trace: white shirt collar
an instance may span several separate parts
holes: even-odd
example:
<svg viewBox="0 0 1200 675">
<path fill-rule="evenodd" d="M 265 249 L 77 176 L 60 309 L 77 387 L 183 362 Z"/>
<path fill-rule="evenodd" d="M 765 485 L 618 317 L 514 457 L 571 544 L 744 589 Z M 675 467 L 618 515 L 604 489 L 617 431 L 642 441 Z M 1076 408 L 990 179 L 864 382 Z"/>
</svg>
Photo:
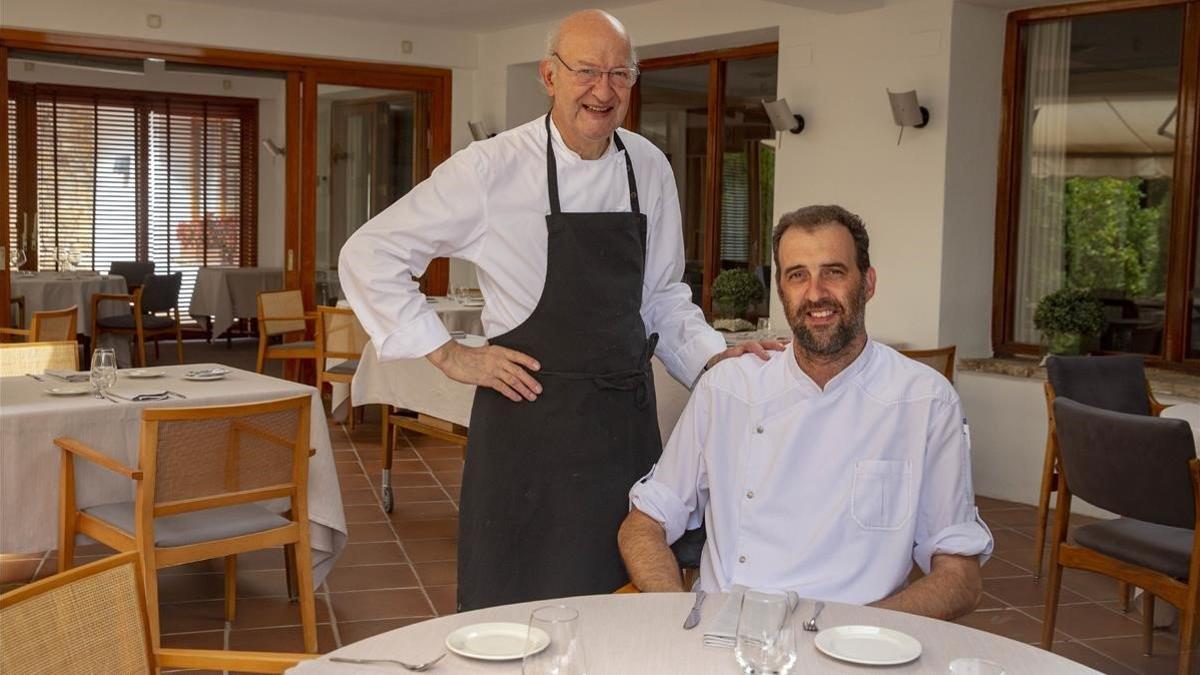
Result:
<svg viewBox="0 0 1200 675">
<path fill-rule="evenodd" d="M 585 160 L 576 152 L 567 146 L 563 140 L 551 113 L 550 122 L 551 134 L 557 157 L 565 159 L 575 162 L 590 161 L 597 161 L 606 159 L 613 155 L 616 151 L 615 144 L 610 137 L 607 147 L 603 154 L 596 160 Z"/>
<path fill-rule="evenodd" d="M 873 342 L 868 335 L 863 349 L 857 357 L 845 368 L 828 381 L 823 390 L 802 370 L 796 360 L 794 339 L 788 346 L 786 356 L 789 364 L 788 368 L 797 382 L 818 394 L 833 392 L 848 382 L 852 381 L 856 375 L 864 369 L 870 361 L 874 349 Z"/>
</svg>

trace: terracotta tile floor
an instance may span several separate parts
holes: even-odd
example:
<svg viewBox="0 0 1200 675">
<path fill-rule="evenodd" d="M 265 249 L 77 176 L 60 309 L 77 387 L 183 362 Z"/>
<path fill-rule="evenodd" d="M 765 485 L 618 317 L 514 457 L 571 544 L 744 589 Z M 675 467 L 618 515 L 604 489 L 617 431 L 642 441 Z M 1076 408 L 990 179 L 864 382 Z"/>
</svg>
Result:
<svg viewBox="0 0 1200 675">
<path fill-rule="evenodd" d="M 425 437 L 400 438 L 392 481 L 397 495 L 394 512 L 388 516 L 378 506 L 380 435 L 377 421 L 369 419 L 353 431 L 331 422 L 331 436 L 342 487 L 351 541 L 317 594 L 320 650 L 325 651 L 363 638 L 454 610 L 458 487 L 462 471 L 461 450 Z M 269 550 L 242 556 L 238 573 L 238 619 L 230 625 L 222 620 L 222 586 L 219 566 L 213 563 L 166 570 L 161 575 L 164 643 L 169 646 L 300 651 L 301 645 L 298 608 L 284 597 L 283 553 Z M 1122 613 L 1116 603 L 1116 582 L 1091 574 L 1072 571 L 1065 575 L 1055 652 L 1107 673 L 1175 673 L 1179 645 L 1173 632 L 1160 629 L 1153 658 L 1140 654 L 1140 615 Z M 985 597 L 979 609 L 959 623 L 1029 643 L 1039 641 L 1045 588 L 1032 578 L 1034 508 L 982 497 L 978 504 L 996 539 L 995 557 L 984 567 Z M 53 553 L 5 557 L 0 563 L 0 588 L 7 588 L 54 573 Z M 103 556 L 102 547 L 83 549 L 80 560 Z"/>
</svg>

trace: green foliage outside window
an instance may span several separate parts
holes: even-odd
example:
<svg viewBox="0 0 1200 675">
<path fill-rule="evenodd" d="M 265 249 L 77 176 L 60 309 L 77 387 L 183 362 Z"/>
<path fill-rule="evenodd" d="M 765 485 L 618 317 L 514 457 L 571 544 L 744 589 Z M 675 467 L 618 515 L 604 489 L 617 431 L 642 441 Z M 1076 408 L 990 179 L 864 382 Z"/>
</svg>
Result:
<svg viewBox="0 0 1200 675">
<path fill-rule="evenodd" d="M 1123 289 L 1127 298 L 1162 292 L 1159 249 L 1160 225 L 1163 215 L 1159 206 L 1144 206 L 1141 178 L 1076 178 L 1067 179 L 1065 189 L 1065 244 L 1066 286 L 1070 288 Z"/>
</svg>

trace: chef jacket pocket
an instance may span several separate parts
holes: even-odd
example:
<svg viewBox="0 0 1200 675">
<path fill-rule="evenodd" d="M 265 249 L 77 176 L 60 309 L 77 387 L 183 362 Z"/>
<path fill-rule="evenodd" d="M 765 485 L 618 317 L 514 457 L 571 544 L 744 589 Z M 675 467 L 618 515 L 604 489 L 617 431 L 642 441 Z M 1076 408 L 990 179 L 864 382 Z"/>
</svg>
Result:
<svg viewBox="0 0 1200 675">
<path fill-rule="evenodd" d="M 851 497 L 851 515 L 861 528 L 868 530 L 897 530 L 908 521 L 913 507 L 911 494 L 912 488 L 911 466 L 907 460 L 863 460 L 856 462 Z"/>
</svg>

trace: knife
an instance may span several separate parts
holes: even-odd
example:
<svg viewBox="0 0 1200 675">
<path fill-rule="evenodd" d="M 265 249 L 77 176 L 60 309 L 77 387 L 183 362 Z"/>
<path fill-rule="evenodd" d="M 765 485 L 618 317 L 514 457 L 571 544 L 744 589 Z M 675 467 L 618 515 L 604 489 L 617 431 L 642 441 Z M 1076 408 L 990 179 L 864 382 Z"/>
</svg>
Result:
<svg viewBox="0 0 1200 675">
<path fill-rule="evenodd" d="M 700 622 L 700 610 L 707 593 L 703 590 L 698 590 L 695 594 L 696 596 L 695 601 L 682 627 L 686 630 L 694 628 Z"/>
</svg>

